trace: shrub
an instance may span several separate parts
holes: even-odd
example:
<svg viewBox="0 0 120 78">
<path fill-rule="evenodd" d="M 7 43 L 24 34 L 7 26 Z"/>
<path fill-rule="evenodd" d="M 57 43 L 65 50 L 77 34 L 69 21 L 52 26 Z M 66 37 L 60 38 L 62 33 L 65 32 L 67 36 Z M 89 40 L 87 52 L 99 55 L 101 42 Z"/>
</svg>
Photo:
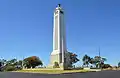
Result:
<svg viewBox="0 0 120 78">
<path fill-rule="evenodd" d="M 54 62 L 54 64 L 53 68 L 59 68 L 59 66 L 58 62 Z"/>
<path fill-rule="evenodd" d="M 4 69 L 4 71 L 13 71 L 18 70 L 13 66 L 6 66 Z"/>
<path fill-rule="evenodd" d="M 111 68 L 113 67 L 109 65 L 111 64 L 104 64 L 102 67 L 103 69 L 107 68 Z"/>
</svg>

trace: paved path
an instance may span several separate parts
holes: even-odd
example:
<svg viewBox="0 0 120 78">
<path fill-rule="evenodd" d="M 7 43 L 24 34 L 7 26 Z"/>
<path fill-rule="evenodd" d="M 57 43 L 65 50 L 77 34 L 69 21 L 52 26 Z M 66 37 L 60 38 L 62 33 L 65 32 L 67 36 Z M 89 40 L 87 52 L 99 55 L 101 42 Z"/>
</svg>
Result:
<svg viewBox="0 0 120 78">
<path fill-rule="evenodd" d="M 0 72 L 0 78 L 120 78 L 120 71 L 103 71 L 99 72 L 95 72 L 83 73 L 79 73 L 65 74 L 53 74 L 55 75 L 51 74 L 45 74 L 31 73 L 24 73 L 10 72 Z"/>
</svg>

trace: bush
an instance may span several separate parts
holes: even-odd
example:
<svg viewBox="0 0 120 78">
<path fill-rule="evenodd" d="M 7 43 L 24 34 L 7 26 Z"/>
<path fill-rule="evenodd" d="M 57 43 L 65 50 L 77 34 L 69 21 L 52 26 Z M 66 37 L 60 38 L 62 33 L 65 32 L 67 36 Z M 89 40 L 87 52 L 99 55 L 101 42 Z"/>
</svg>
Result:
<svg viewBox="0 0 120 78">
<path fill-rule="evenodd" d="M 59 68 L 59 66 L 58 62 L 54 62 L 54 64 L 53 68 Z"/>
<path fill-rule="evenodd" d="M 104 64 L 102 67 L 103 69 L 107 68 L 111 68 L 113 67 L 109 65 L 111 64 Z"/>
<path fill-rule="evenodd" d="M 6 66 L 4 69 L 4 71 L 16 71 L 17 69 L 13 66 Z"/>
</svg>

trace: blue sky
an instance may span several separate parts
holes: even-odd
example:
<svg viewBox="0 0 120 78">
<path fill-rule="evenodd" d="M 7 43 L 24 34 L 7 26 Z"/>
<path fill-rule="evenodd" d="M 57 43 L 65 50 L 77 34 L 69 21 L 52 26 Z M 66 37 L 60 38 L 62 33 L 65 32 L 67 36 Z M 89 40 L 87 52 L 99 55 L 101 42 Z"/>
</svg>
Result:
<svg viewBox="0 0 120 78">
<path fill-rule="evenodd" d="M 98 50 L 100 45 L 101 49 L 101 54 L 102 56 L 107 58 L 108 59 L 107 63 L 109 63 L 113 65 L 117 65 L 117 62 L 120 61 L 120 4 L 119 6 L 120 2 L 119 0 L 50 0 L 0 0 L 0 57 L 4 57 L 6 59 L 10 59 L 15 57 L 19 59 L 21 59 L 24 57 L 35 55 L 40 57 L 44 62 L 46 66 L 49 62 L 50 54 L 52 51 L 52 40 L 53 20 L 53 13 L 55 8 L 58 3 L 61 3 L 65 11 L 66 35 L 67 33 L 67 45 L 68 51 L 71 51 L 77 54 L 80 59 L 85 54 L 92 56 L 98 55 Z"/>
</svg>

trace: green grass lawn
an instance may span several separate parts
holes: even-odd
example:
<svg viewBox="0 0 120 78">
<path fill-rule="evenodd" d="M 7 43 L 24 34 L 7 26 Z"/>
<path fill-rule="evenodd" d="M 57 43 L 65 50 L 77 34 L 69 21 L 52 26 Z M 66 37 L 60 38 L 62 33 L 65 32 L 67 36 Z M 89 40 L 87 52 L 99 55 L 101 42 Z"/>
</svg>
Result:
<svg viewBox="0 0 120 78">
<path fill-rule="evenodd" d="M 23 72 L 36 73 L 41 73 L 54 74 L 67 73 L 80 72 L 88 72 L 88 70 L 46 70 L 42 69 L 44 70 L 20 70 L 16 72 Z"/>
</svg>

